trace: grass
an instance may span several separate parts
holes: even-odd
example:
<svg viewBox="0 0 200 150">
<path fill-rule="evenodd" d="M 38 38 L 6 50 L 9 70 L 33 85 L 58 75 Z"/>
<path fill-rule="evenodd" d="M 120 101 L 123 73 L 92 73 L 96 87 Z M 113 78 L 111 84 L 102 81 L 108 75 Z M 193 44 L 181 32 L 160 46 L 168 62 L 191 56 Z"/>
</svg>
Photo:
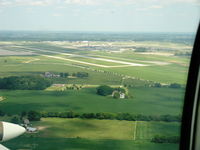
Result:
<svg viewBox="0 0 200 150">
<path fill-rule="evenodd" d="M 70 119 L 50 118 L 46 118 L 39 122 L 35 123 L 34 126 L 37 126 L 48 127 L 40 132 L 39 131 L 39 136 L 42 137 L 46 137 L 67 138 L 75 138 L 80 137 L 78 138 L 95 139 L 113 139 L 120 140 L 124 139 L 125 140 L 129 140 L 133 139 L 133 130 L 134 122 L 127 121 L 109 120 L 100 120 L 90 119 L 92 120 L 84 119 Z"/>
<path fill-rule="evenodd" d="M 2 110 L 8 113 L 14 114 L 19 113 L 22 111 L 34 110 L 41 111 L 51 111 L 55 112 L 66 111 L 72 110 L 76 112 L 114 112 L 112 113 L 125 112 L 134 114 L 155 115 L 163 115 L 167 114 L 176 115 L 181 114 L 181 111 L 183 102 L 184 90 L 182 89 L 158 88 L 129 88 L 129 94 L 133 96 L 133 97 L 126 100 L 120 99 L 114 99 L 111 97 L 107 97 L 96 95 L 96 88 L 85 88 L 81 90 L 68 90 L 63 92 L 59 91 L 19 91 L 7 91 L 1 90 L 0 95 L 5 97 L 7 99 L 0 102 L 1 111 Z"/>
<path fill-rule="evenodd" d="M 122 69 L 116 68 L 108 68 L 110 69 L 105 68 L 104 70 L 112 72 L 117 72 L 115 73 L 131 76 L 142 79 L 147 80 L 149 80 L 162 83 L 175 83 L 186 84 L 187 72 L 187 68 L 185 67 L 179 67 L 181 66 L 174 64 L 170 64 L 172 65 L 160 66 L 154 66 L 136 67 L 126 67 Z"/>
<path fill-rule="evenodd" d="M 170 123 L 162 122 L 149 122 L 141 121 L 137 121 L 137 126 L 136 139 L 139 140 L 146 140 L 151 139 L 156 135 L 169 137 L 174 136 L 178 136 L 180 132 L 180 123 L 174 122 Z"/>
<path fill-rule="evenodd" d="M 55 150 L 53 149 L 62 150 L 123 150 L 155 150 L 159 149 L 166 150 L 168 149 L 173 150 L 178 150 L 178 144 L 159 144 L 151 143 L 150 140 L 157 132 L 154 132 L 157 127 L 163 131 L 167 125 L 169 131 L 177 135 L 180 134 L 176 131 L 178 131 L 179 125 L 174 123 L 169 123 L 157 122 L 155 128 L 153 125 L 156 123 L 152 122 L 140 122 L 140 126 L 139 124 L 137 130 L 138 135 L 145 134 L 149 137 L 147 138 L 145 137 L 141 139 L 137 138 L 136 140 L 133 140 L 134 127 L 135 123 L 134 121 L 127 121 L 105 120 L 97 120 L 69 119 L 47 118 L 39 122 L 35 122 L 33 126 L 47 127 L 37 133 L 33 134 L 26 134 L 18 138 L 7 142 L 3 144 L 12 149 L 18 150 L 19 149 L 45 150 Z M 151 131 L 151 136 L 149 136 L 149 131 Z M 165 135 L 165 132 L 161 133 Z M 145 124 L 145 126 L 142 125 Z"/>
<path fill-rule="evenodd" d="M 144 140 L 151 140 L 154 136 L 158 135 L 163 136 L 178 136 L 180 132 L 180 123 L 176 122 L 169 123 L 165 122 L 156 122 L 150 121 L 152 122 L 140 121 L 130 121 L 108 120 L 85 119 L 76 119 L 78 118 L 72 119 L 50 118 L 43 118 L 42 121 L 33 123 L 33 126 L 38 127 L 43 127 L 43 130 L 39 131 L 39 133 L 37 133 L 39 137 L 44 137 L 67 138 L 73 138 L 96 139 L 102 139 L 125 140 L 133 140 L 137 141 Z"/>
<path fill-rule="evenodd" d="M 29 150 L 178 150 L 179 146 L 178 144 L 158 144 L 147 142 L 137 143 L 131 140 L 100 140 L 80 139 L 56 138 L 48 137 L 44 138 L 38 137 L 31 137 L 31 134 L 29 138 L 25 137 L 21 137 L 5 143 L 2 143 L 6 146 L 11 149 L 18 150 L 24 149 Z"/>
</svg>

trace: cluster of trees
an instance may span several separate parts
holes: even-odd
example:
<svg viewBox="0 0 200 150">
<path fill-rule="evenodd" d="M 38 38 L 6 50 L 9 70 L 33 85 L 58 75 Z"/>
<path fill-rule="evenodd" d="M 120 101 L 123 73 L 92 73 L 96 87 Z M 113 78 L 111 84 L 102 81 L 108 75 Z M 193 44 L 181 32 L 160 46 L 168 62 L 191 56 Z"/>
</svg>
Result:
<svg viewBox="0 0 200 150">
<path fill-rule="evenodd" d="M 173 55 L 178 56 L 191 56 L 192 53 L 190 52 L 177 52 Z"/>
<path fill-rule="evenodd" d="M 70 86 L 67 86 L 66 89 L 68 90 L 79 90 L 83 88 L 83 86 L 74 84 Z"/>
<path fill-rule="evenodd" d="M 135 115 L 127 113 L 109 113 L 105 112 L 95 113 L 79 113 L 71 111 L 67 111 L 69 112 L 41 112 L 41 116 L 44 117 L 48 118 L 49 117 L 68 118 L 76 118 L 93 119 L 101 119 L 118 120 L 136 121 L 157 121 L 174 122 L 180 122 L 181 120 L 181 116 L 164 115 L 160 116 L 151 116 L 139 115 Z"/>
<path fill-rule="evenodd" d="M 40 112 L 35 111 L 31 111 L 25 112 L 25 111 L 20 114 L 21 115 L 16 115 L 12 116 L 11 120 L 9 121 L 16 124 L 19 124 L 24 123 L 24 119 L 28 119 L 30 121 L 40 121 L 40 120 L 42 116 Z M 4 114 L 5 116 L 5 113 Z"/>
<path fill-rule="evenodd" d="M 147 52 L 147 48 L 143 47 L 140 47 L 136 48 L 135 52 Z"/>
<path fill-rule="evenodd" d="M 69 73 L 67 73 L 61 72 L 60 75 L 60 77 L 65 78 L 67 78 L 69 75 Z"/>
<path fill-rule="evenodd" d="M 157 136 L 159 135 L 155 136 L 156 137 L 152 138 L 151 142 L 158 143 L 179 143 L 180 141 L 180 137 L 176 136 L 167 137 L 165 136 Z"/>
<path fill-rule="evenodd" d="M 25 119 L 28 119 L 30 121 L 40 121 L 40 120 L 42 116 L 40 112 L 35 111 L 31 111 L 25 112 L 26 111 L 22 112 L 20 116 L 19 115 L 15 115 L 11 118 L 11 122 L 17 124 L 23 123 L 24 118 Z"/>
<path fill-rule="evenodd" d="M 73 73 L 72 76 L 80 78 L 88 77 L 90 75 L 86 72 L 76 72 L 78 73 Z"/>
<path fill-rule="evenodd" d="M 152 86 L 159 88 L 162 87 L 161 83 L 156 83 Z"/>
<path fill-rule="evenodd" d="M 171 88 L 181 88 L 181 85 L 177 83 L 172 83 L 168 86 Z"/>
<path fill-rule="evenodd" d="M 28 111 L 30 112 L 25 113 L 27 112 L 22 112 L 23 115 L 24 113 L 23 117 L 25 117 L 30 121 L 40 121 L 40 120 L 42 116 L 40 112 L 34 111 Z M 22 115 L 21 114 L 21 116 L 22 116 Z"/>
<path fill-rule="evenodd" d="M 97 94 L 102 96 L 106 96 L 111 95 L 114 90 L 112 87 L 106 85 L 102 85 L 102 86 L 97 87 Z"/>
<path fill-rule="evenodd" d="M 112 94 L 114 92 L 112 91 L 117 91 L 122 93 L 126 93 L 126 90 L 123 88 L 113 88 L 107 85 L 103 85 L 98 87 L 97 88 L 97 94 L 103 96 L 107 96 Z"/>
<path fill-rule="evenodd" d="M 11 77 L 0 78 L 0 89 L 18 90 L 42 90 L 50 86 L 51 86 L 52 82 L 50 80 L 40 76 L 9 76 Z"/>
<path fill-rule="evenodd" d="M 92 113 L 80 113 L 72 111 L 62 112 L 45 112 L 31 111 L 25 112 L 24 110 L 19 116 L 17 115 L 13 116 L 12 121 L 14 123 L 18 123 L 24 118 L 26 118 L 30 121 L 40 121 L 41 117 L 47 118 L 51 117 L 64 118 L 74 118 L 93 119 L 99 119 L 118 120 L 137 121 L 156 121 L 175 122 L 181 122 L 181 117 L 180 115 L 176 116 L 168 115 L 155 116 L 151 115 L 147 116 L 148 115 L 136 115 L 128 113 L 110 113 L 106 112 Z M 7 115 L 6 113 L 1 110 L 0 111 L 0 116 L 4 116 Z"/>
<path fill-rule="evenodd" d="M 154 87 L 158 87 L 157 88 L 163 87 L 176 88 L 182 88 L 181 84 L 176 83 L 172 83 L 168 85 L 163 85 L 160 83 L 156 83 L 152 86 Z"/>
<path fill-rule="evenodd" d="M 42 116 L 42 114 L 41 113 L 37 111 L 32 111 L 33 110 L 26 112 L 27 111 L 23 111 L 20 115 L 15 115 L 14 117 L 18 116 L 16 117 L 20 118 L 26 118 L 30 120 L 31 121 L 40 121 L 40 120 Z M 2 117 L 8 115 L 6 116 L 11 116 L 11 115 L 4 112 L 5 111 L 0 110 L 0 116 Z"/>
<path fill-rule="evenodd" d="M 0 111 L 0 116 L 5 116 L 7 114 L 1 110 Z"/>
</svg>

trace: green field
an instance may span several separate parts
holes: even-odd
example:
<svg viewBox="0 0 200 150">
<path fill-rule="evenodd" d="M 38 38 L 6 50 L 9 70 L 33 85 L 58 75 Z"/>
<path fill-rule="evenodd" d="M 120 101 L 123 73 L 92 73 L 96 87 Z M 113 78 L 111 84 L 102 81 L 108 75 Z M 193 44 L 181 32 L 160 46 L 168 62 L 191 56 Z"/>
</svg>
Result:
<svg viewBox="0 0 200 150">
<path fill-rule="evenodd" d="M 20 150 L 21 149 L 42 150 L 93 150 L 156 150 L 178 150 L 179 147 L 178 144 L 167 144 L 169 143 L 163 144 L 158 144 L 147 142 L 137 143 L 133 141 L 129 140 L 98 140 L 78 139 L 74 139 L 54 138 L 50 138 L 30 137 L 31 138 L 25 137 L 20 137 L 18 138 L 8 142 L 4 143 L 4 145 L 12 149 Z"/>
<path fill-rule="evenodd" d="M 64 138 L 74 138 L 97 139 L 103 139 L 126 140 L 130 140 L 137 141 L 137 142 L 141 140 L 151 140 L 155 135 L 176 136 L 177 136 L 180 129 L 180 123 L 174 122 L 170 123 L 162 122 L 157 122 L 135 121 L 129 121 L 107 120 L 84 119 L 69 119 L 49 118 L 43 118 L 41 122 L 39 123 L 35 122 L 33 125 L 37 127 L 42 129 L 37 134 L 41 137 L 47 137 L 51 136 L 59 138 L 63 137 Z"/>
<path fill-rule="evenodd" d="M 12 91 L 0 90 L 0 95 L 5 96 L 6 100 L 0 102 L 1 111 L 2 110 L 8 113 L 14 114 L 29 110 L 46 111 L 59 112 L 72 110 L 76 112 L 111 112 L 115 113 L 124 112 L 135 114 L 154 115 L 164 115 L 166 114 L 177 115 L 181 114 L 181 111 L 183 102 L 184 90 L 182 89 L 158 88 L 129 88 L 129 94 L 132 95 L 132 98 L 126 99 L 114 99 L 108 96 L 109 97 L 100 96 L 96 94 L 96 88 L 86 88 L 79 90 L 55 91 L 28 91 L 22 90 Z"/>
<path fill-rule="evenodd" d="M 153 150 L 157 149 L 168 150 L 166 149 L 174 150 L 178 148 L 178 144 L 155 144 L 150 142 L 152 137 L 158 134 L 169 135 L 169 136 L 178 135 L 179 129 L 179 123 L 151 122 L 141 122 L 127 121 L 105 120 L 93 120 L 71 119 L 65 119 L 47 118 L 49 119 L 44 119 L 40 122 L 35 122 L 33 126 L 40 128 L 39 132 L 34 134 L 26 134 L 17 139 L 15 139 L 4 144 L 7 145 L 11 148 L 19 149 L 29 149 L 36 150 L 34 149 L 43 150 L 50 150 L 57 149 L 68 150 L 78 150 L 76 149 L 84 150 L 103 150 L 101 149 L 110 150 L 110 149 L 117 150 L 142 150 Z M 134 127 L 137 123 L 137 128 Z M 168 130 L 166 132 L 166 126 Z M 137 131 L 137 134 L 133 133 Z"/>
</svg>

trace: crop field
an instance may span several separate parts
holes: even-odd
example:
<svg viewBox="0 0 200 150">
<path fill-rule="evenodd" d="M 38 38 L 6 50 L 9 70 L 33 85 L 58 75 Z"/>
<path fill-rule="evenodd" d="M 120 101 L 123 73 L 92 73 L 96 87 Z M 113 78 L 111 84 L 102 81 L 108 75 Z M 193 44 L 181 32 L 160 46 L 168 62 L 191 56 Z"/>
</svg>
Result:
<svg viewBox="0 0 200 150">
<path fill-rule="evenodd" d="M 178 134 L 180 126 L 178 123 L 152 122 L 143 122 L 127 121 L 105 120 L 99 120 L 71 119 L 66 119 L 50 118 L 46 119 L 42 119 L 42 121 L 33 124 L 38 127 L 40 132 L 31 135 L 29 134 L 22 136 L 18 139 L 13 140 L 11 142 L 4 143 L 10 146 L 10 148 L 31 149 L 35 150 L 36 149 L 52 150 L 60 147 L 60 143 L 65 150 L 80 149 L 80 150 L 87 149 L 92 150 L 96 149 L 99 150 L 103 149 L 108 150 L 112 149 L 121 150 L 125 149 L 130 150 L 134 149 L 138 150 L 142 149 L 147 150 L 160 149 L 164 150 L 168 148 L 174 150 L 178 148 L 178 144 L 154 144 L 149 142 L 150 138 L 154 136 L 161 133 L 164 135 L 168 135 L 173 136 Z M 49 146 L 49 143 L 44 141 L 47 141 L 53 143 L 53 145 Z M 137 123 L 137 128 L 134 127 Z M 139 144 L 143 141 L 142 145 Z M 167 132 L 165 131 L 167 126 Z M 18 146 L 14 146 L 15 143 Z"/>
<path fill-rule="evenodd" d="M 157 144 L 144 141 L 142 143 L 136 143 L 135 141 L 129 140 L 99 140 L 76 138 L 51 138 L 47 137 L 45 138 L 30 136 L 27 135 L 26 137 L 20 137 L 11 141 L 5 142 L 4 145 L 11 148 L 19 150 L 23 148 L 23 149 L 40 150 L 53 150 L 62 148 L 62 150 L 103 150 L 109 150 L 113 149 L 114 150 L 133 150 L 134 147 L 134 150 L 156 150 L 154 149 L 163 150 L 176 150 L 179 148 L 178 144 L 171 144 L 167 143 L 161 144 Z"/>
<path fill-rule="evenodd" d="M 51 85 L 42 90 L 22 90 L 0 89 L 0 115 L 3 111 L 6 115 L 0 117 L 4 121 L 12 122 L 14 117 L 18 117 L 20 119 L 22 112 L 35 111 L 41 113 L 53 113 L 72 112 L 81 114 L 88 113 L 100 113 L 141 115 L 154 117 L 171 115 L 172 116 L 181 116 L 186 82 L 192 44 L 185 41 L 156 40 L 131 40 L 131 35 L 118 35 L 119 37 L 111 35 L 103 36 L 92 34 L 85 37 L 69 34 L 72 36 L 68 40 L 57 36 L 53 41 L 49 36 L 46 40 L 40 38 L 24 37 L 18 37 L 20 39 L 0 41 L 0 78 L 15 76 L 34 76 L 43 78 L 51 81 Z M 39 121 L 31 121 L 32 126 L 39 130 L 34 133 L 26 133 L 20 137 L 2 144 L 14 150 L 61 150 L 78 150 L 177 150 L 179 146 L 178 143 L 155 143 L 151 141 L 156 135 L 170 137 L 179 136 L 181 123 L 177 120 L 169 121 L 152 120 L 138 121 L 127 121 L 127 119 L 92 119 L 77 117 L 72 119 L 66 118 L 53 118 L 52 116 L 44 117 Z M 102 85 L 106 85 L 114 89 L 113 93 L 106 96 L 98 95 L 97 88 Z M 114 98 L 113 94 L 118 89 L 125 89 L 126 93 L 125 98 Z M 78 73 L 86 73 L 88 76 L 78 76 Z M 179 85 L 179 87 L 171 87 L 172 84 Z M 60 77 L 66 73 L 67 77 Z M 51 73 L 51 77 L 45 76 Z M 91 39 L 91 35 L 95 37 Z M 91 40 L 86 41 L 87 38 Z"/>
<path fill-rule="evenodd" d="M 141 121 L 137 121 L 136 136 L 136 140 L 147 140 L 151 139 L 156 135 L 160 135 L 162 134 L 164 136 L 177 136 L 180 131 L 180 123 L 174 123 L 158 122 L 149 122 Z"/>
<path fill-rule="evenodd" d="M 127 140 L 132 140 L 137 142 L 139 140 L 149 140 L 154 136 L 160 134 L 162 134 L 168 136 L 177 136 L 180 129 L 180 124 L 175 122 L 176 123 L 156 122 L 134 121 L 126 121 L 110 120 L 80 119 L 69 119 L 47 118 L 43 118 L 41 122 L 38 125 L 37 121 L 34 125 L 40 129 L 41 129 L 40 136 L 41 137 L 48 137 L 49 135 L 53 135 L 53 137 L 64 138 L 75 138 L 80 137 L 78 138 L 97 139 L 104 139 Z M 57 131 L 63 131 L 61 132 L 55 132 Z M 64 130 L 63 128 L 64 125 Z"/>
<path fill-rule="evenodd" d="M 1 110 L 11 114 L 15 114 L 24 111 L 32 110 L 56 112 L 69 111 L 71 110 L 77 112 L 89 112 L 87 113 L 96 112 L 109 112 L 116 113 L 120 112 L 136 114 L 153 115 L 163 115 L 167 114 L 176 115 L 182 114 L 181 113 L 182 104 L 184 93 L 183 89 L 175 89 L 177 90 L 166 88 L 132 88 L 128 91 L 132 97 L 126 100 L 116 99 L 109 97 L 100 96 L 96 94 L 96 88 L 84 88 L 80 90 L 55 91 L 19 91 L 7 91 L 1 90 L 0 95 L 4 96 L 6 99 L 0 103 Z M 170 95 L 167 93 L 171 93 Z"/>
</svg>

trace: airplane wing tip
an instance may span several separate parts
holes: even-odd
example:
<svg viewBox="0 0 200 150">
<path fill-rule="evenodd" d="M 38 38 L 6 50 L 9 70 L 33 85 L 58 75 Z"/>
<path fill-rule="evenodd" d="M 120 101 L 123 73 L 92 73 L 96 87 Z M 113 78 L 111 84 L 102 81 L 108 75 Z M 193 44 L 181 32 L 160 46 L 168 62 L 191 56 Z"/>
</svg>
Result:
<svg viewBox="0 0 200 150">
<path fill-rule="evenodd" d="M 9 149 L 0 144 L 0 150 L 9 150 Z"/>
</svg>

